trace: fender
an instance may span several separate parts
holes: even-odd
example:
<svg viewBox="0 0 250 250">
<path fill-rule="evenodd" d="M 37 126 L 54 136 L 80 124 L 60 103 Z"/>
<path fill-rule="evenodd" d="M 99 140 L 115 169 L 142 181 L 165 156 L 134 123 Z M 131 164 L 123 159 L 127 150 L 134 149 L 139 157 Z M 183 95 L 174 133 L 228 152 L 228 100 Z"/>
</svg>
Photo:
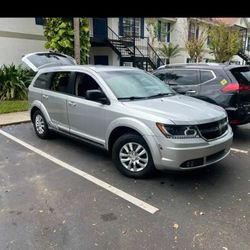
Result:
<svg viewBox="0 0 250 250">
<path fill-rule="evenodd" d="M 36 107 L 41 111 L 45 118 L 47 123 L 48 123 L 49 127 L 55 128 L 55 126 L 52 122 L 50 117 L 44 105 L 41 101 L 37 100 L 33 101 L 35 102 L 32 102 L 30 110 L 30 118 L 31 116 L 31 112 L 34 107 Z"/>
<path fill-rule="evenodd" d="M 156 164 L 156 159 L 160 159 L 160 150 L 158 141 L 151 129 L 142 122 L 134 118 L 130 117 L 123 117 L 117 119 L 110 123 L 110 124 L 107 129 L 105 137 L 105 143 L 104 147 L 108 150 L 108 144 L 110 135 L 115 128 L 120 127 L 127 127 L 132 129 L 136 131 L 143 136 L 143 137 L 150 149 L 153 159 Z"/>
</svg>

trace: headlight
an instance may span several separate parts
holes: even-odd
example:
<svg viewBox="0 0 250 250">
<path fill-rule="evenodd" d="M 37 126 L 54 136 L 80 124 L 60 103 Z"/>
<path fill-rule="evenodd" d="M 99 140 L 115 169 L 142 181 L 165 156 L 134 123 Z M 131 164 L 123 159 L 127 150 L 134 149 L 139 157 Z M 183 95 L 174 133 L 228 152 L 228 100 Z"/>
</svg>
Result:
<svg viewBox="0 0 250 250">
<path fill-rule="evenodd" d="M 199 137 L 198 131 L 197 130 L 195 126 L 183 125 L 168 125 L 160 123 L 156 123 L 157 126 L 160 131 L 168 138 L 172 138 L 176 139 L 183 138 L 195 138 Z"/>
</svg>

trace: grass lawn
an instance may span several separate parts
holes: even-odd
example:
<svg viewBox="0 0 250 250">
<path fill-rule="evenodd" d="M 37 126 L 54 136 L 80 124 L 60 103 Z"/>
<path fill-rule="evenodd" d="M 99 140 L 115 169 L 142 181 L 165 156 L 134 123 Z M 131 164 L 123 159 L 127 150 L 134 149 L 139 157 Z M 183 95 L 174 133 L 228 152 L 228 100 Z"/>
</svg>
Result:
<svg viewBox="0 0 250 250">
<path fill-rule="evenodd" d="M 0 114 L 3 113 L 7 113 L 20 111 L 24 111 L 28 110 L 29 106 L 28 105 L 28 101 L 26 100 L 22 101 L 18 100 L 14 101 L 0 101 Z"/>
</svg>

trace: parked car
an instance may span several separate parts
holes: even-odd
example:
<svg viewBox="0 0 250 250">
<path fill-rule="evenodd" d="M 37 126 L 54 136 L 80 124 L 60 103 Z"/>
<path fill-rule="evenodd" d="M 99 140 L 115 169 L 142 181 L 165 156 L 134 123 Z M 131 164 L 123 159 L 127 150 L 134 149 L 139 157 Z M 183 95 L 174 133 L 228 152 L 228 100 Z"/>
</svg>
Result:
<svg viewBox="0 0 250 250">
<path fill-rule="evenodd" d="M 27 55 L 21 59 L 37 73 L 29 87 L 29 93 L 30 113 L 36 134 L 43 139 L 48 138 L 53 130 L 101 147 L 111 152 L 114 163 L 120 172 L 131 177 L 142 177 L 151 175 L 157 169 L 186 170 L 203 167 L 221 160 L 229 154 L 233 134 L 228 122 L 227 114 L 223 108 L 194 98 L 177 94 L 167 85 L 154 76 L 139 69 L 127 67 L 76 65 L 74 59 L 67 56 L 53 53 L 45 53 L 41 52 Z"/>
<path fill-rule="evenodd" d="M 181 94 L 192 96 L 223 107 L 228 112 L 229 121 L 231 125 L 236 125 L 245 124 L 250 122 L 250 66 L 244 65 L 228 65 L 211 63 L 205 64 L 195 63 L 197 64 L 175 64 L 162 66 L 153 72 L 153 74 L 171 86 L 176 91 Z"/>
</svg>

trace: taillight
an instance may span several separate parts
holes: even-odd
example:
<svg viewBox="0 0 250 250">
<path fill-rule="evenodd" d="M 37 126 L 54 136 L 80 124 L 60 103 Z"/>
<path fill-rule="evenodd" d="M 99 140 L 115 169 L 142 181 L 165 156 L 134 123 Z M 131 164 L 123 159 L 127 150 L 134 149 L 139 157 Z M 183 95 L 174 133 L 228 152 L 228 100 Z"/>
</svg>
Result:
<svg viewBox="0 0 250 250">
<path fill-rule="evenodd" d="M 237 83 L 231 83 L 225 86 L 225 87 L 220 90 L 223 92 L 231 92 L 240 91 L 238 92 L 250 91 L 250 87 L 249 85 L 245 85 Z"/>
</svg>

